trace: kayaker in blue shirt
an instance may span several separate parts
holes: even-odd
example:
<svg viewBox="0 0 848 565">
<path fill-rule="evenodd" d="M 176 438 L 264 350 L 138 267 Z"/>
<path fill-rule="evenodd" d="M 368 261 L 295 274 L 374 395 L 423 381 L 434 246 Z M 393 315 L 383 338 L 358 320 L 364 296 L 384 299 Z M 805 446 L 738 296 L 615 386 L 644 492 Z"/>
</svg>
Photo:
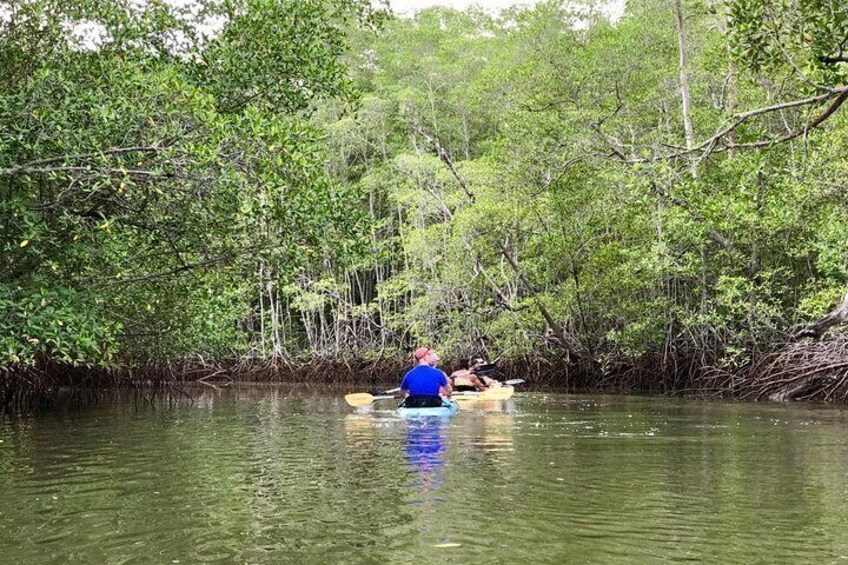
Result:
<svg viewBox="0 0 848 565">
<path fill-rule="evenodd" d="M 450 397 L 452 388 L 445 373 L 435 367 L 439 357 L 428 347 L 419 347 L 414 353 L 414 358 L 416 362 L 416 366 L 405 374 L 400 386 L 402 392 L 407 395 L 401 406 L 418 408 L 423 407 L 436 407 L 442 405 L 442 397 Z"/>
</svg>

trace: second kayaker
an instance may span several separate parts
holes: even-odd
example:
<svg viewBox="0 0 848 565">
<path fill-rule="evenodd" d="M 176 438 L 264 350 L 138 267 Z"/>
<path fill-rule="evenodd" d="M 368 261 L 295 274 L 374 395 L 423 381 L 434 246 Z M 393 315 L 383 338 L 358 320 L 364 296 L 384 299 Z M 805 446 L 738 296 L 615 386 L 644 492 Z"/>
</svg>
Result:
<svg viewBox="0 0 848 565">
<path fill-rule="evenodd" d="M 401 406 L 412 408 L 437 407 L 442 405 L 444 397 L 450 397 L 452 390 L 451 385 L 445 373 L 435 367 L 438 361 L 438 357 L 434 351 L 426 347 L 420 347 L 414 351 L 414 358 L 416 366 L 405 374 L 400 386 L 402 393 L 407 395 Z"/>
<path fill-rule="evenodd" d="M 450 375 L 450 381 L 453 387 L 457 392 L 470 391 L 482 391 L 488 388 L 487 383 L 477 376 L 474 371 L 476 367 L 476 363 L 474 359 L 464 359 L 460 361 L 461 369 L 455 372 Z"/>
</svg>

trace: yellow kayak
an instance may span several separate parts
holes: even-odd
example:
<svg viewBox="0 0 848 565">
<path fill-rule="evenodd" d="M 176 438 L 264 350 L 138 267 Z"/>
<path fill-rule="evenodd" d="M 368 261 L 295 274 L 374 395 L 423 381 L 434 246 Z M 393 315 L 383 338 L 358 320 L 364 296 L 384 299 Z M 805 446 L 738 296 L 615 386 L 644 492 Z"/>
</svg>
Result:
<svg viewBox="0 0 848 565">
<path fill-rule="evenodd" d="M 451 395 L 451 399 L 460 402 L 478 401 L 487 400 L 506 400 L 512 397 L 515 391 L 514 386 L 496 386 L 481 392 L 470 391 L 457 392 Z"/>
</svg>

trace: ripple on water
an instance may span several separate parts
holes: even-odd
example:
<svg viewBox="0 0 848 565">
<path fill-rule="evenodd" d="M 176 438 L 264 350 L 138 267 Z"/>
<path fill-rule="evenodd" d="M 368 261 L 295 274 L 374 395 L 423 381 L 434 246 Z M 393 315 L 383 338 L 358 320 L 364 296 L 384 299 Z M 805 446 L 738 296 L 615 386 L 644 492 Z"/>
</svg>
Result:
<svg viewBox="0 0 848 565">
<path fill-rule="evenodd" d="M 390 409 L 355 414 L 334 396 L 271 393 L 226 391 L 199 397 L 194 405 L 135 410 L 117 402 L 65 417 L 40 417 L 0 427 L 0 551 L 8 563 L 218 563 L 431 562 L 630 563 L 696 561 L 728 563 L 829 562 L 846 553 L 843 532 L 848 515 L 845 479 L 848 475 L 848 422 L 836 411 L 695 403 L 644 398 L 525 395 L 508 405 L 469 408 L 448 422 L 408 422 L 395 417 Z"/>
</svg>

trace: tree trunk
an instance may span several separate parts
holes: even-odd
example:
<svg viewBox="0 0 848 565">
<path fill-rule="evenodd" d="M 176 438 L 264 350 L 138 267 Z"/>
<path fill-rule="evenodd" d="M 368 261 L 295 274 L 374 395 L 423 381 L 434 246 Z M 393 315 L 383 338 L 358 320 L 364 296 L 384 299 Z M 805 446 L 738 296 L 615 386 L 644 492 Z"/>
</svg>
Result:
<svg viewBox="0 0 848 565">
<path fill-rule="evenodd" d="M 264 290 L 265 268 L 264 261 L 259 261 L 259 303 L 260 315 L 259 313 L 260 323 L 261 349 L 261 353 L 264 357 L 267 349 L 265 327 L 265 309 L 264 305 L 265 303 Z"/>
<path fill-rule="evenodd" d="M 848 287 L 842 299 L 836 308 L 815 322 L 807 326 L 795 334 L 795 339 L 799 340 L 807 337 L 811 337 L 817 339 L 821 338 L 823 334 L 831 328 L 848 320 Z"/>
<path fill-rule="evenodd" d="M 694 145 L 694 135 L 691 117 L 691 108 L 689 84 L 688 69 L 688 56 L 685 35 L 684 21 L 681 0 L 675 0 L 674 4 L 678 37 L 680 76 L 680 86 L 682 101 L 683 116 L 685 135 L 686 148 L 691 151 Z M 692 160 L 692 175 L 696 176 L 696 169 L 695 162 Z"/>
<path fill-rule="evenodd" d="M 736 112 L 738 96 L 738 86 L 737 82 L 738 70 L 736 62 L 730 58 L 726 77 L 722 103 L 723 105 L 722 110 L 728 116 L 733 116 Z M 727 15 L 724 13 L 723 2 L 714 0 L 708 3 L 717 14 L 716 20 L 716 24 L 719 31 L 723 36 L 727 37 L 728 33 L 727 24 Z M 728 154 L 732 156 L 736 153 L 735 145 L 738 143 L 736 131 L 735 128 L 726 134 L 729 144 Z"/>
</svg>

